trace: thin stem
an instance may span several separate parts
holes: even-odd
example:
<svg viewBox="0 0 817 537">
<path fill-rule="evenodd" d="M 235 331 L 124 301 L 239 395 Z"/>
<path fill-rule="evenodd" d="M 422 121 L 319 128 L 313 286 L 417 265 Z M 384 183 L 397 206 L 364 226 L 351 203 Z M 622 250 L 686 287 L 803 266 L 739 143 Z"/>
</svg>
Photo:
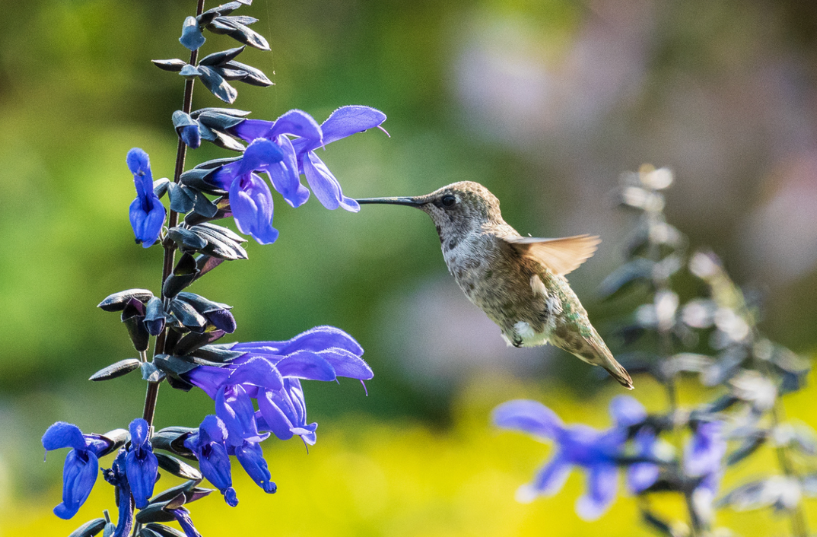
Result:
<svg viewBox="0 0 817 537">
<path fill-rule="evenodd" d="M 678 427 L 678 411 L 679 405 L 675 373 L 671 371 L 671 376 L 665 379 L 663 383 L 666 391 L 672 427 L 672 438 L 679 455 L 676 461 L 678 475 L 682 475 L 684 463 L 681 431 Z M 691 492 L 684 487 L 684 498 L 689 517 L 691 537 L 696 537 L 703 534 L 708 528 L 698 515 L 694 505 Z M 673 347 L 672 336 L 669 330 L 658 325 L 658 336 L 659 356 L 662 361 L 668 360 L 672 354 Z M 653 276 L 653 287 L 656 293 L 670 290 L 669 283 L 665 276 Z M 656 263 L 661 261 L 660 245 L 650 242 L 648 255 Z M 649 220 L 648 224 L 650 227 L 664 223 L 663 215 L 652 213 L 645 215 Z"/>
<path fill-rule="evenodd" d="M 143 413 L 143 417 L 152 428 L 158 394 L 160 381 L 148 383 Z M 165 300 L 163 289 L 165 282 L 170 275 L 173 269 L 176 245 L 173 241 L 166 239 L 163 243 L 164 253 L 162 275 L 162 299 Z M 187 147 L 180 138 L 177 147 L 177 152 L 174 176 L 174 182 L 178 183 L 184 168 Z M 185 83 L 183 102 L 183 111 L 188 114 L 192 111 L 192 98 L 195 79 L 188 79 Z M 167 331 L 167 326 L 157 338 L 154 350 L 154 356 L 164 353 Z M 169 229 L 175 227 L 178 222 L 178 213 L 170 209 L 167 225 Z M 189 65 L 195 65 L 198 57 L 198 49 L 190 53 Z M 203 12 L 205 0 L 197 0 L 196 17 Z"/>
</svg>

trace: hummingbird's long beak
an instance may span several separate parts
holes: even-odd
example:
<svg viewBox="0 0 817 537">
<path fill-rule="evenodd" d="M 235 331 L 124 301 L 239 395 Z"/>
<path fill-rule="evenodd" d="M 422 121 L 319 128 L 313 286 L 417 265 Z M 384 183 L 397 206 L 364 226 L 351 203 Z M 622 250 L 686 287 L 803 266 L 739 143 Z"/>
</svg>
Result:
<svg viewBox="0 0 817 537">
<path fill-rule="evenodd" d="M 361 204 L 390 204 L 403 205 L 415 207 L 419 207 L 424 204 L 416 198 L 408 197 L 385 197 L 381 198 L 373 198 L 357 199 L 356 201 Z"/>
</svg>

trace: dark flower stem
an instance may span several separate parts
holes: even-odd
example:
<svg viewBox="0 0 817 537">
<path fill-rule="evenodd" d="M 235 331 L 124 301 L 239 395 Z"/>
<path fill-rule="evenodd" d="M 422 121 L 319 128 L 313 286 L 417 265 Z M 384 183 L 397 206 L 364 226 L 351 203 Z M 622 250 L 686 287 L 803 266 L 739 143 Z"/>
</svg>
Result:
<svg viewBox="0 0 817 537">
<path fill-rule="evenodd" d="M 160 382 L 148 382 L 143 417 L 152 429 Z M 174 242 L 166 238 L 163 242 L 164 252 L 162 275 L 162 299 L 167 300 L 163 293 L 164 283 L 170 275 L 173 269 L 176 247 Z M 180 138 L 178 142 L 174 178 L 174 182 L 178 183 L 184 168 L 187 147 Z M 183 111 L 188 114 L 192 111 L 192 98 L 195 79 L 190 79 L 185 82 L 183 102 Z M 166 327 L 157 338 L 154 350 L 154 356 L 164 352 L 167 331 L 170 327 Z M 170 210 L 167 224 L 168 228 L 174 228 L 178 222 L 178 213 Z M 205 0 L 197 0 L 196 17 L 203 12 Z M 197 61 L 198 49 L 190 53 L 189 65 L 195 65 Z"/>
</svg>

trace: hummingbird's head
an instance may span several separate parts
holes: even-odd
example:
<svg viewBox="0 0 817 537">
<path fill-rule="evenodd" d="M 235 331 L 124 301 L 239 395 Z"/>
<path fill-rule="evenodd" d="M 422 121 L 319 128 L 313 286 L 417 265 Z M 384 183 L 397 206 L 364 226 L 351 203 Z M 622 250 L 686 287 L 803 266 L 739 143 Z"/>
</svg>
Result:
<svg viewBox="0 0 817 537">
<path fill-rule="evenodd" d="M 404 205 L 416 207 L 427 213 L 432 218 L 442 241 L 450 237 L 459 237 L 479 229 L 485 223 L 503 223 L 499 207 L 499 201 L 488 189 L 476 182 L 464 181 L 448 185 L 426 195 L 413 197 L 373 198 L 356 200 L 362 204 L 371 203 Z"/>
</svg>

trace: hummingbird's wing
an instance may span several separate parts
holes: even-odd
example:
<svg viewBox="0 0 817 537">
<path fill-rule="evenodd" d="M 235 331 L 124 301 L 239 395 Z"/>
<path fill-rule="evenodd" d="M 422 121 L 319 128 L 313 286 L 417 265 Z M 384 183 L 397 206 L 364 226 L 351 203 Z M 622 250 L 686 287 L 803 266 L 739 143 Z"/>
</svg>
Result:
<svg viewBox="0 0 817 537">
<path fill-rule="evenodd" d="M 563 238 L 549 239 L 526 237 L 504 238 L 513 248 L 523 256 L 530 258 L 542 264 L 558 275 L 565 275 L 576 269 L 586 260 L 592 256 L 601 240 L 598 236 L 591 236 L 587 234 Z"/>
</svg>

